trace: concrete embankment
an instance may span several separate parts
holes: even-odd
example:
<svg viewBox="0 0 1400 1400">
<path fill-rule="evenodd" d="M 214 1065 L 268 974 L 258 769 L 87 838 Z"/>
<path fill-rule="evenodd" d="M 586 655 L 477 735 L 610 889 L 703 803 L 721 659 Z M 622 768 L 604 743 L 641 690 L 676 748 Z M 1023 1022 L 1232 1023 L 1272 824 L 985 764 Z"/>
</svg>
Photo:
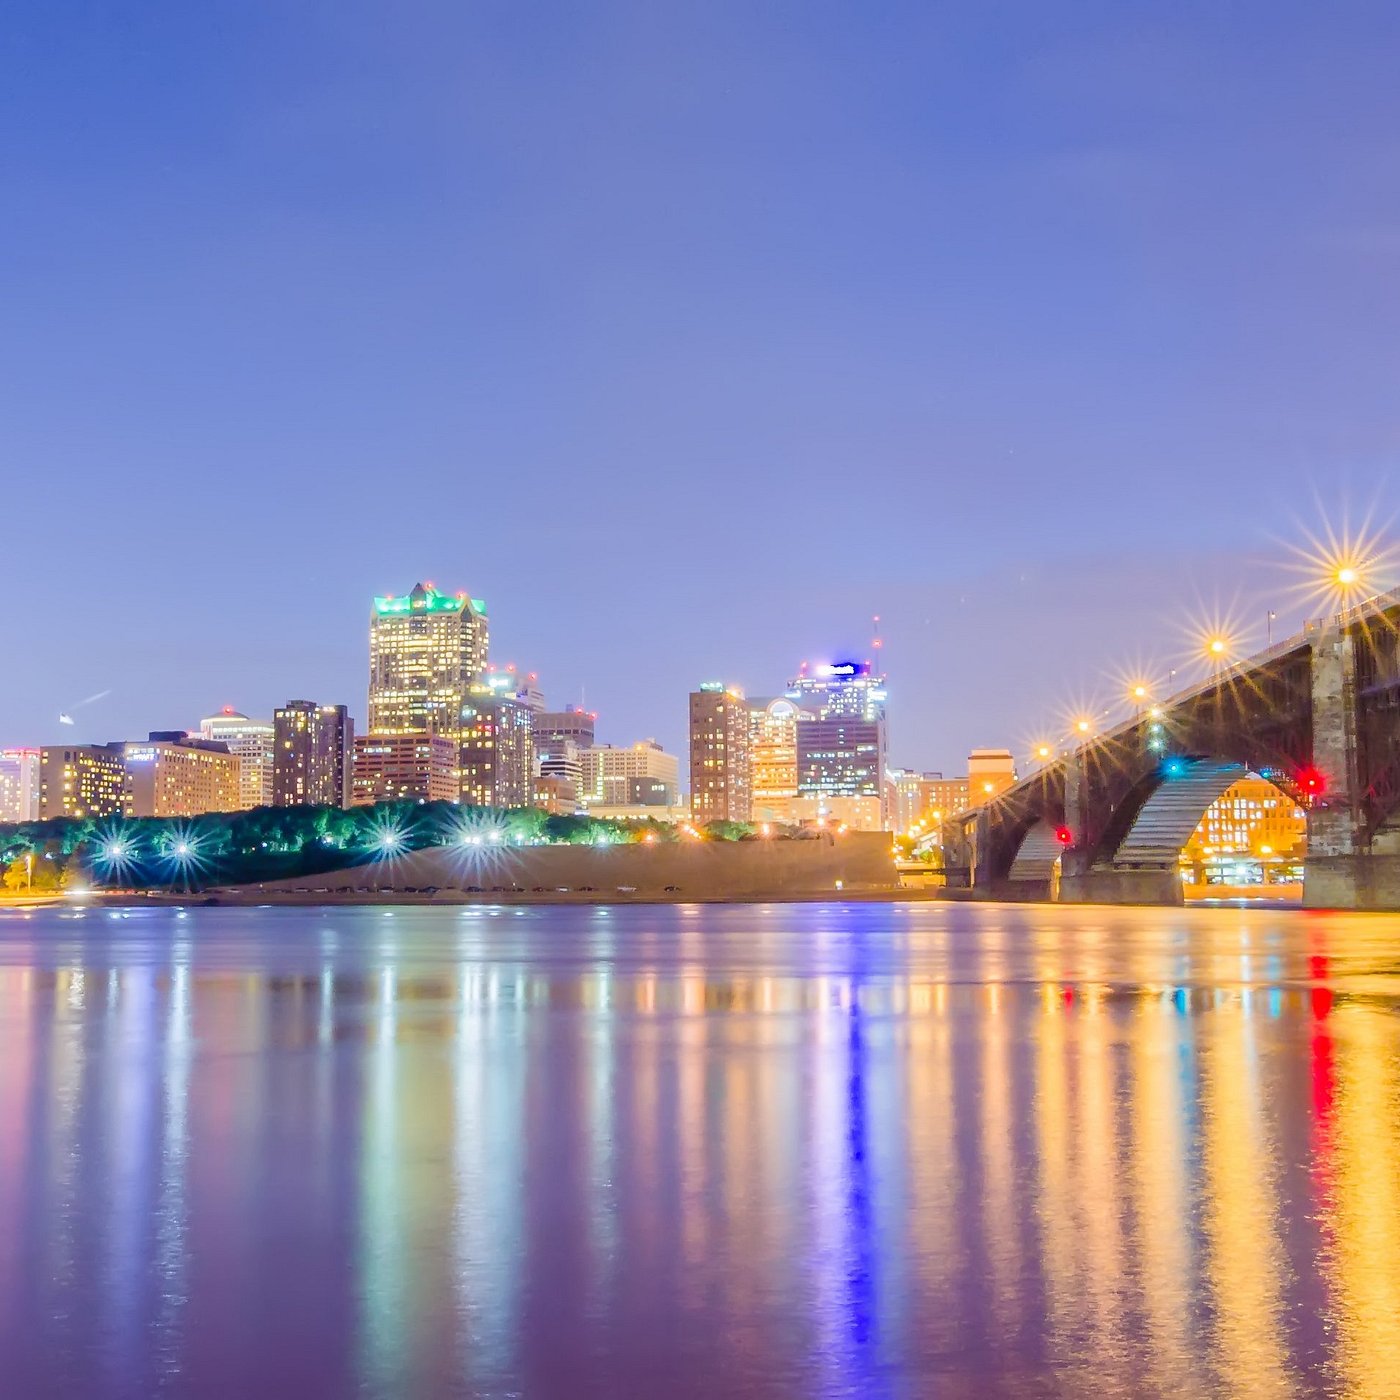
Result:
<svg viewBox="0 0 1400 1400">
<path fill-rule="evenodd" d="M 495 846 L 434 847 L 402 856 L 306 877 L 206 891 L 203 897 L 230 903 L 293 903 L 344 902 L 399 897 L 422 901 L 507 900 L 598 902 L 630 899 L 671 901 L 801 899 L 844 894 L 892 894 L 898 885 L 888 834 L 850 832 L 811 840 L 692 841 L 608 846 L 565 845 L 515 848 Z"/>
</svg>

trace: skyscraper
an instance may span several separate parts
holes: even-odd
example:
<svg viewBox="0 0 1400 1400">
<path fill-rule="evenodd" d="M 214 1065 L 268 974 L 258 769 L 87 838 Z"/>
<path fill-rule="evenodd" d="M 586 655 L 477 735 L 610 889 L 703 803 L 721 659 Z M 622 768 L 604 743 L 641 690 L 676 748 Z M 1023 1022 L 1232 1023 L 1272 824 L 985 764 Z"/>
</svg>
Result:
<svg viewBox="0 0 1400 1400">
<path fill-rule="evenodd" d="M 704 684 L 689 696 L 689 735 L 692 820 L 698 825 L 717 820 L 748 822 L 752 816 L 749 734 L 749 709 L 740 691 L 712 681 Z"/>
<path fill-rule="evenodd" d="M 273 804 L 274 725 L 269 721 L 253 719 L 226 706 L 219 714 L 201 719 L 200 734 L 204 739 L 223 743 L 239 760 L 239 782 L 238 809 L 245 810 Z"/>
<path fill-rule="evenodd" d="M 461 593 L 454 596 L 440 593 L 430 584 L 417 583 L 406 597 L 375 597 L 370 622 L 369 732 L 377 734 L 438 733 L 457 739 L 468 692 L 485 675 L 488 647 L 488 621 L 485 603 Z"/>
<path fill-rule="evenodd" d="M 788 696 L 814 717 L 798 721 L 796 732 L 798 791 L 795 809 L 803 818 L 841 821 L 857 829 L 880 830 L 887 826 L 885 678 L 875 674 L 869 662 L 839 661 L 809 670 L 805 666 L 789 687 Z"/>
<path fill-rule="evenodd" d="M 353 747 L 353 725 L 344 705 L 320 706 L 311 701 L 294 700 L 279 708 L 274 714 L 274 804 L 280 806 L 313 805 L 348 806 L 351 793 L 351 766 Z"/>
<path fill-rule="evenodd" d="M 797 729 L 800 718 L 809 718 L 794 701 L 785 697 L 750 699 L 750 761 L 752 780 L 753 820 L 765 822 L 786 822 L 794 819 L 798 784 L 797 751 Z"/>
<path fill-rule="evenodd" d="M 482 683 L 472 688 L 462 708 L 459 741 L 461 802 L 466 805 L 490 807 L 529 807 L 534 801 L 534 754 L 531 727 L 531 708 L 500 678 L 493 678 L 498 684 Z"/>
</svg>

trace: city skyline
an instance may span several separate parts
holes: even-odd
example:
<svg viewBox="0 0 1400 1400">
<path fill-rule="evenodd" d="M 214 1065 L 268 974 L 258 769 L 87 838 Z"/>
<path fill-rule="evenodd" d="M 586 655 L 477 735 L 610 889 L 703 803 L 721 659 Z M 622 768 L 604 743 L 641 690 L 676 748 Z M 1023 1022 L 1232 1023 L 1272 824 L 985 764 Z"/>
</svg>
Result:
<svg viewBox="0 0 1400 1400">
<path fill-rule="evenodd" d="M 39 519 L 62 511 L 62 556 L 35 530 L 9 540 L 0 574 L 15 599 L 41 579 L 75 599 L 111 600 L 77 648 L 65 628 L 26 627 L 27 676 L 0 689 L 4 743 L 59 742 L 54 717 L 104 689 L 109 697 L 73 715 L 90 740 L 190 723 L 226 704 L 259 715 L 298 693 L 361 705 L 360 601 L 407 579 L 456 579 L 490 599 L 502 655 L 528 659 L 557 703 L 584 698 L 618 742 L 651 732 L 678 752 L 690 686 L 715 674 L 764 694 L 803 656 L 861 652 L 872 613 L 884 619 L 894 760 L 945 771 L 974 745 L 1016 741 L 1095 678 L 1146 653 L 1174 666 L 1181 614 L 1235 604 L 1261 641 L 1268 609 L 1294 618 L 1277 544 L 1374 505 L 1397 454 L 1389 373 L 1397 348 L 1390 135 L 1400 111 L 1389 58 L 1400 17 L 1374 4 L 1354 28 L 1318 17 L 1094 8 L 1058 25 L 1029 4 L 992 17 L 894 5 L 883 17 L 677 6 L 645 25 L 623 4 L 543 23 L 429 4 L 386 34 L 363 15 L 186 11 L 157 3 L 118 28 L 71 22 L 65 6 L 23 7 L 1 103 L 11 204 L 0 238 L 6 404 L 0 450 Z M 478 504 L 514 490 L 521 506 L 473 532 Z M 597 511 L 623 547 L 588 542 Z M 221 537 L 195 526 L 201 516 L 239 518 Z"/>
</svg>

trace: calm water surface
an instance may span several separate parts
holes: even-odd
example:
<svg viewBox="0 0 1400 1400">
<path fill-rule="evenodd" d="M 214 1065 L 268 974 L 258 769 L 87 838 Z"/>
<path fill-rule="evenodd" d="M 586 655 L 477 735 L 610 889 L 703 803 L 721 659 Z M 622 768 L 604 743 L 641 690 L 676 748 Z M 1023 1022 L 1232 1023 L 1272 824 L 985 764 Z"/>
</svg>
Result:
<svg viewBox="0 0 1400 1400">
<path fill-rule="evenodd" d="M 861 1395 L 1356 1395 L 1400 1394 L 1400 920 L 1296 913 L 858 905 L 625 908 L 48 911 L 0 913 L 0 1391 L 17 1396 Z"/>
</svg>

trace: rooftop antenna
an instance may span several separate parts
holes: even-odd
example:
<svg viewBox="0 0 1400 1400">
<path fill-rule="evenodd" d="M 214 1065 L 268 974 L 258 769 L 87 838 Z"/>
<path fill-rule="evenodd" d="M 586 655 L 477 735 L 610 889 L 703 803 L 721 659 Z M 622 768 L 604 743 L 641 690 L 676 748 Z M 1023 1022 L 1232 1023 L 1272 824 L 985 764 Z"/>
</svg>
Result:
<svg viewBox="0 0 1400 1400">
<path fill-rule="evenodd" d="M 873 630 L 872 647 L 878 661 L 880 652 L 883 645 L 883 639 L 880 633 L 880 624 L 881 620 L 879 615 L 874 615 L 872 619 Z"/>
</svg>

